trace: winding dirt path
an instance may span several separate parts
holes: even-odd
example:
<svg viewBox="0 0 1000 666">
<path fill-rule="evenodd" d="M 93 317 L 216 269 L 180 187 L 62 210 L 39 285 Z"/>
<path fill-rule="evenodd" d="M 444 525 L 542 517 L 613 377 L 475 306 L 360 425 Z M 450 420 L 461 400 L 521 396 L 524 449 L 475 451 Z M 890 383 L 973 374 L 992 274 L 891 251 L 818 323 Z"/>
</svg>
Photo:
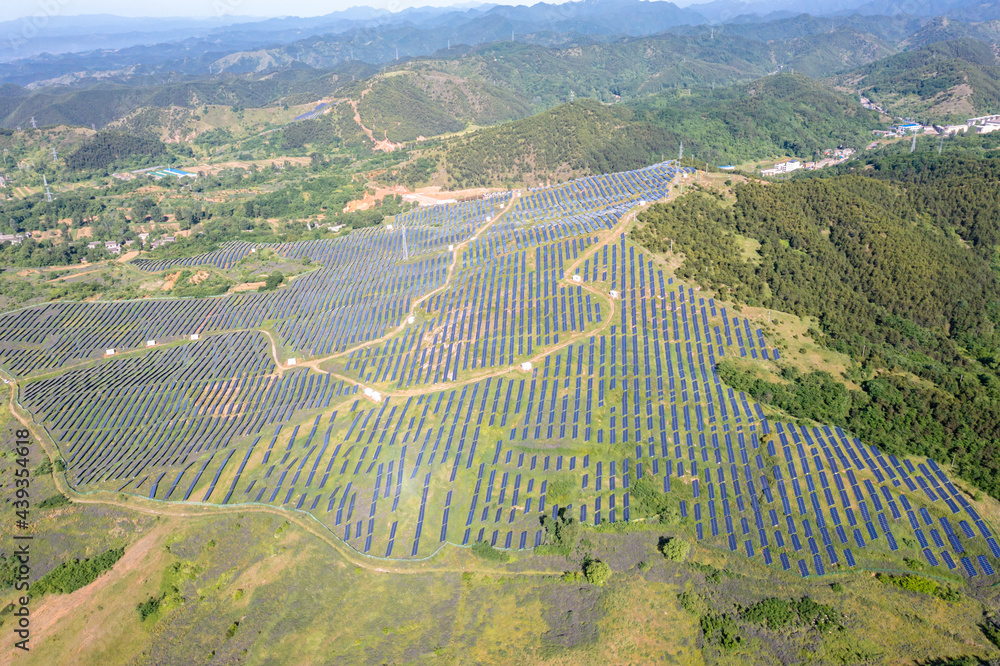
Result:
<svg viewBox="0 0 1000 666">
<path fill-rule="evenodd" d="M 358 100 L 348 100 L 354 112 L 354 120 L 356 123 L 373 143 L 373 151 L 391 152 L 403 146 L 399 144 L 394 143 L 388 139 L 386 130 L 384 140 L 380 140 L 376 139 L 372 130 L 364 125 L 360 116 L 358 105 L 371 90 L 373 85 L 371 83 L 367 88 L 362 91 Z"/>
<path fill-rule="evenodd" d="M 433 572 L 460 572 L 470 570 L 526 576 L 555 576 L 562 572 L 542 570 L 518 571 L 489 567 L 480 562 L 459 567 L 433 564 L 446 543 L 425 559 L 418 561 L 401 561 L 391 564 L 360 553 L 341 540 L 310 513 L 265 505 L 220 505 L 196 502 L 170 503 L 134 496 L 122 501 L 120 494 L 108 491 L 78 492 L 69 485 L 65 472 L 52 472 L 55 487 L 75 503 L 111 505 L 131 509 L 145 514 L 178 517 L 195 517 L 216 515 L 222 513 L 266 513 L 283 517 L 334 548 L 344 558 L 357 566 L 376 572 L 400 574 L 413 574 Z M 613 227 L 599 234 L 600 241 L 566 268 L 562 282 L 582 288 L 608 304 L 608 313 L 601 325 L 593 329 L 568 336 L 557 345 L 547 346 L 529 360 L 534 363 L 560 349 L 603 332 L 614 320 L 615 300 L 592 285 L 573 281 L 572 277 L 582 262 L 616 239 L 648 205 L 634 207 Z M 379 338 L 335 354 L 292 365 L 280 363 L 277 342 L 269 330 L 253 328 L 267 336 L 278 376 L 290 369 L 304 367 L 327 373 L 352 385 L 364 386 L 355 379 L 319 368 L 319 364 L 383 342 L 402 332 L 407 325 L 405 317 L 400 325 Z M 522 194 L 516 191 L 507 206 L 466 240 L 453 246 L 453 257 L 443 284 L 412 303 L 408 316 L 416 311 L 419 305 L 451 287 L 464 249 L 511 211 Z M 10 389 L 9 408 L 14 417 L 33 434 L 51 461 L 61 458 L 59 450 L 48 434 L 18 402 L 19 382 L 12 375 L 7 383 Z M 382 395 L 404 397 L 451 388 L 518 371 L 520 367 L 508 366 L 470 375 L 458 381 L 437 384 L 404 391 L 384 391 Z M 351 396 L 340 403 L 346 406 L 358 398 Z M 47 374 L 57 375 L 67 371 L 65 367 Z M 136 349 L 122 354 L 137 353 L 146 350 Z M 101 362 L 91 360 L 79 365 Z"/>
</svg>

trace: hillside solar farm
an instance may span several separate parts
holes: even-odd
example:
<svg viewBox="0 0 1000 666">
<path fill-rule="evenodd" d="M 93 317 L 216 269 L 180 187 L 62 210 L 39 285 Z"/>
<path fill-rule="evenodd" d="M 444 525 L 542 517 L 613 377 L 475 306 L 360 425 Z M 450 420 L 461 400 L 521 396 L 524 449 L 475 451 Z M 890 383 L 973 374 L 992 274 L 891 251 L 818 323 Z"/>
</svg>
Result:
<svg viewBox="0 0 1000 666">
<path fill-rule="evenodd" d="M 211 253 L 180 259 L 134 261 L 145 273 L 208 265 L 225 269 L 265 247 L 291 259 L 309 258 L 311 269 L 276 291 L 233 293 L 221 297 L 103 302 L 53 302 L 0 315 L 0 365 L 19 384 L 18 403 L 48 434 L 67 466 L 66 479 L 80 494 L 101 489 L 163 502 L 240 506 L 264 505 L 309 514 L 327 531 L 359 554 L 374 558 L 425 559 L 445 547 L 484 543 L 510 551 L 532 549 L 544 543 L 543 515 L 597 525 L 648 518 L 665 502 L 679 511 L 681 528 L 691 540 L 805 577 L 878 564 L 887 552 L 925 562 L 928 568 L 992 580 L 1000 548 L 985 521 L 933 459 L 918 463 L 884 454 L 837 427 L 785 423 L 769 418 L 760 404 L 721 383 L 715 367 L 726 356 L 764 363 L 781 355 L 755 321 L 666 275 L 663 263 L 629 240 L 636 213 L 691 179 L 691 169 L 666 162 L 640 169 L 409 210 L 388 223 L 332 239 L 268 245 L 234 241 Z"/>
</svg>

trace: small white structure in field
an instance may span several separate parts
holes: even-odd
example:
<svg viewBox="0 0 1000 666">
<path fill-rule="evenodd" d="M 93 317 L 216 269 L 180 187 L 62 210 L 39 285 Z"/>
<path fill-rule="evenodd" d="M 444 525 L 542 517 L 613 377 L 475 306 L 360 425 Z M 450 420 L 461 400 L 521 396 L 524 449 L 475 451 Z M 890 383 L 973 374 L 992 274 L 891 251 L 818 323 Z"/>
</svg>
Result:
<svg viewBox="0 0 1000 666">
<path fill-rule="evenodd" d="M 194 333 L 190 335 L 190 340 L 192 341 L 196 341 L 200 339 L 200 335 L 198 333 Z"/>
<path fill-rule="evenodd" d="M 155 344 L 155 340 L 151 339 L 146 341 L 146 346 L 149 347 L 153 347 Z"/>
<path fill-rule="evenodd" d="M 108 356 L 114 355 L 117 351 L 113 348 L 110 348 L 106 349 L 105 354 Z"/>
<path fill-rule="evenodd" d="M 363 391 L 363 394 L 368 397 L 372 396 L 374 392 L 370 387 L 365 387 Z"/>
<path fill-rule="evenodd" d="M 572 277 L 572 281 L 577 283 L 581 282 L 582 278 L 579 274 L 574 274 Z"/>
<path fill-rule="evenodd" d="M 374 402 L 378 403 L 382 401 L 382 397 L 380 393 L 376 391 L 372 390 L 374 391 L 371 391 L 371 398 Z"/>
<path fill-rule="evenodd" d="M 291 366 L 295 366 L 297 363 L 297 359 L 295 358 L 289 358 L 288 361 L 288 365 Z"/>
<path fill-rule="evenodd" d="M 615 290 L 611 290 L 610 293 L 610 298 L 616 301 L 619 297 L 619 292 Z"/>
<path fill-rule="evenodd" d="M 395 227 L 391 224 L 387 224 L 386 227 L 388 231 L 392 231 L 394 228 Z"/>
<path fill-rule="evenodd" d="M 452 251 L 454 250 L 454 246 L 453 244 L 449 244 L 448 247 L 448 251 Z"/>
<path fill-rule="evenodd" d="M 487 222 L 487 223 L 492 221 L 492 217 L 491 216 L 487 216 L 485 221 Z"/>
<path fill-rule="evenodd" d="M 407 322 L 408 324 L 412 324 L 415 323 L 415 317 L 411 315 L 407 318 Z"/>
<path fill-rule="evenodd" d="M 258 252 L 256 248 L 251 248 L 250 253 L 251 251 L 251 254 Z"/>
<path fill-rule="evenodd" d="M 642 206 L 646 205 L 647 202 L 644 199 L 640 199 L 638 202 L 639 205 Z"/>
<path fill-rule="evenodd" d="M 522 371 L 531 371 L 532 369 L 532 363 L 527 361 L 522 363 L 520 367 Z"/>
</svg>

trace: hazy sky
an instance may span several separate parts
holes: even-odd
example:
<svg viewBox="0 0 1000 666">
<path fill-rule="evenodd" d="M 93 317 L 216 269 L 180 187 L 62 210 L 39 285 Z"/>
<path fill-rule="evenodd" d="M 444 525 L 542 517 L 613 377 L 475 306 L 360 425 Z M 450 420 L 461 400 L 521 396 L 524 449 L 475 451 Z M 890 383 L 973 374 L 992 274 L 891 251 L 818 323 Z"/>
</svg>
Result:
<svg viewBox="0 0 1000 666">
<path fill-rule="evenodd" d="M 211 17 L 220 15 L 239 16 L 319 16 L 354 6 L 369 6 L 397 11 L 408 6 L 438 6 L 456 4 L 471 4 L 466 0 L 282 0 L 278 2 L 274 0 L 170 0 L 165 2 L 126 0 L 22 0 L 18 2 L 11 0 L 0 0 L 0 22 L 28 16 L 69 16 L 91 14 L 108 14 L 133 17 L 139 16 L 152 17 Z M 539 0 L 494 0 L 493 4 L 533 4 Z M 676 4 L 683 6 L 704 0 L 674 0 Z M 558 3 L 564 0 L 546 0 L 551 3 Z"/>
<path fill-rule="evenodd" d="M 134 0 L 27 0 L 19 2 L 0 0 L 0 20 L 9 20 L 32 15 L 54 14 L 66 16 L 90 14 L 109 14 L 121 16 L 131 16 L 212 17 L 220 14 L 246 16 L 318 16 L 355 6 L 370 6 L 396 11 L 408 6 L 435 6 L 459 4 L 459 0 L 283 0 L 279 2 L 272 0 L 170 0 L 166 2 L 138 2 Z M 534 4 L 535 0 L 499 0 L 503 4 Z"/>
</svg>

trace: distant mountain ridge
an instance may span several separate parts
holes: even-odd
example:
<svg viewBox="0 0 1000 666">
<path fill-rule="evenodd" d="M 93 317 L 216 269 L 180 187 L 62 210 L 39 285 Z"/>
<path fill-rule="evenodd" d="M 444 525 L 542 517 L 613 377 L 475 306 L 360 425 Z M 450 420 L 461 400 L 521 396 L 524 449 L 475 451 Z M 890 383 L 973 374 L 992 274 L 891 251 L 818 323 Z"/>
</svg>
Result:
<svg viewBox="0 0 1000 666">
<path fill-rule="evenodd" d="M 812 15 L 812 31 L 849 25 L 883 38 L 900 39 L 893 31 L 914 31 L 914 25 L 938 15 L 973 23 L 1000 17 L 1000 2 L 982 3 L 966 0 L 870 0 L 839 0 L 818 5 L 797 0 L 766 0 L 754 3 L 726 0 L 680 7 L 666 0 L 579 0 L 558 4 L 538 3 L 530 6 L 486 5 L 471 7 L 415 7 L 396 12 L 359 6 L 319 17 L 292 17 L 258 20 L 235 16 L 199 21 L 168 19 L 158 21 L 112 17 L 55 17 L 29 40 L 20 38 L 26 25 L 23 20 L 0 23 L 0 82 L 66 84 L 91 76 L 160 76 L 178 71 L 187 75 L 219 75 L 297 66 L 327 67 L 355 59 L 378 65 L 430 54 L 454 44 L 478 45 L 509 39 L 540 45 L 559 45 L 577 41 L 610 41 L 625 36 L 639 37 L 668 31 L 690 34 L 719 29 L 763 40 L 769 27 L 773 38 L 788 39 L 780 30 L 793 26 L 804 12 Z M 873 22 L 875 15 L 892 17 Z"/>
<path fill-rule="evenodd" d="M 919 119 L 927 122 L 964 121 L 967 117 L 1000 112 L 1000 58 L 993 46 L 973 39 L 962 39 L 946 42 L 937 42 L 916 50 L 903 52 L 864 66 L 836 78 L 837 83 L 847 89 L 860 91 L 891 113 Z"/>
</svg>

